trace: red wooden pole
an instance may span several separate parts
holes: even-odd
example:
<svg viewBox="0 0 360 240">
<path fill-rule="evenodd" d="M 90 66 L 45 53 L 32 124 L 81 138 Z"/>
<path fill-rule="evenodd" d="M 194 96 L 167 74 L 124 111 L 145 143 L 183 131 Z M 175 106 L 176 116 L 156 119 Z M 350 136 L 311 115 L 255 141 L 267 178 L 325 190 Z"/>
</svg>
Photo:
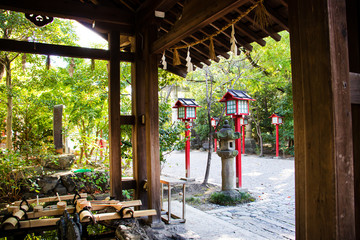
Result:
<svg viewBox="0 0 360 240">
<path fill-rule="evenodd" d="M 217 150 L 217 140 L 214 136 L 214 152 L 218 151 Z M 217 132 L 215 129 L 215 134 Z M 216 127 L 213 128 L 216 129 Z"/>
<path fill-rule="evenodd" d="M 239 138 L 240 139 L 235 139 L 235 148 L 238 152 L 238 154 L 236 157 L 236 175 L 237 179 L 236 184 L 238 188 L 240 188 L 242 187 L 242 183 L 241 166 L 241 139 Z M 241 116 L 234 116 L 235 126 L 235 132 L 241 132 L 240 117 Z"/>
<path fill-rule="evenodd" d="M 186 143 L 185 148 L 185 156 L 186 178 L 190 178 L 190 125 L 188 121 L 185 121 L 185 125 L 187 130 L 185 132 Z"/>
<path fill-rule="evenodd" d="M 279 124 L 276 124 L 276 157 L 279 157 Z"/>
<path fill-rule="evenodd" d="M 245 125 L 243 125 L 242 128 L 242 150 L 243 148 L 242 153 L 245 154 Z"/>
</svg>

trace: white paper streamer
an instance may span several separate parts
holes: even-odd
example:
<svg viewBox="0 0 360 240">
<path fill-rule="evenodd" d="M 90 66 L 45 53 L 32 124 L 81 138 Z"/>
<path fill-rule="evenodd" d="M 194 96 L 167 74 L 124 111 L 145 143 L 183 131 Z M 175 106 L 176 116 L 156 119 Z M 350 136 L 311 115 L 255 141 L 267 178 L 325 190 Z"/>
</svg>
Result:
<svg viewBox="0 0 360 240">
<path fill-rule="evenodd" d="M 235 37 L 235 33 L 234 24 L 232 26 L 231 38 L 230 40 L 231 48 L 231 52 L 233 52 L 234 56 L 237 56 L 238 48 L 237 50 L 236 42 L 237 42 Z"/>
<path fill-rule="evenodd" d="M 191 62 L 190 52 L 190 48 L 189 46 L 187 53 L 186 61 L 187 71 L 188 73 L 193 71 L 193 64 Z"/>
<path fill-rule="evenodd" d="M 165 55 L 165 51 L 162 56 L 162 62 L 161 62 L 163 66 L 163 69 L 166 70 L 167 68 L 167 64 Z"/>
</svg>

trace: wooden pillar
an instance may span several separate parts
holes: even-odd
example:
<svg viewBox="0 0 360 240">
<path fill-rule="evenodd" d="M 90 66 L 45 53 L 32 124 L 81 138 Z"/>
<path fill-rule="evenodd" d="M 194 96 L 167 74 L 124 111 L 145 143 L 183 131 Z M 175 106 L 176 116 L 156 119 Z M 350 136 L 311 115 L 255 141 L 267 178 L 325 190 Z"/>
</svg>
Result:
<svg viewBox="0 0 360 240">
<path fill-rule="evenodd" d="M 120 119 L 120 33 L 116 31 L 109 33 L 109 39 L 108 39 L 110 55 L 109 68 L 109 127 L 110 171 L 110 180 L 111 196 L 117 199 L 122 199 L 122 186 L 121 182 L 122 178 L 121 173 L 121 151 L 120 144 L 121 146 Z"/>
<path fill-rule="evenodd" d="M 356 239 L 360 239 L 360 170 L 360 148 L 356 146 L 360 146 L 360 18 L 359 14 L 360 10 L 360 2 L 357 0 L 346 0 L 347 14 L 348 41 L 349 51 L 350 80 L 350 82 L 352 109 L 353 139 L 354 153 L 354 178 L 355 212 L 356 235 Z"/>
<path fill-rule="evenodd" d="M 156 25 L 149 24 L 149 25 L 139 27 L 136 37 L 136 55 L 135 64 L 133 68 L 133 90 L 133 100 L 134 114 L 136 117 L 136 122 L 133 133 L 134 157 L 134 163 L 135 177 L 137 181 L 137 197 L 143 201 L 143 209 L 149 208 L 154 209 L 159 213 L 155 216 L 151 217 L 152 224 L 161 223 L 160 192 L 160 172 L 159 141 L 159 119 L 158 96 L 158 64 L 157 55 L 150 53 L 152 44 L 156 38 L 157 30 Z M 146 189 L 144 189 L 144 181 L 147 180 Z"/>
<path fill-rule="evenodd" d="M 294 112 L 296 207 L 296 239 L 355 239 L 354 194 L 353 169 L 353 154 L 351 108 L 350 97 L 346 18 L 345 1 L 331 0 L 289 0 L 289 19 L 291 38 L 291 42 Z"/>
</svg>

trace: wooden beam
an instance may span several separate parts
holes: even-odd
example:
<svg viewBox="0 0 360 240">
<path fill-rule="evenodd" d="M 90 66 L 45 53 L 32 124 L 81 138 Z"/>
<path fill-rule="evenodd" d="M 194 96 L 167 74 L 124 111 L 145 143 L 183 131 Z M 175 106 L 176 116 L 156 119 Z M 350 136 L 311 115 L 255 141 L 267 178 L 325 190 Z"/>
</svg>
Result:
<svg viewBox="0 0 360 240">
<path fill-rule="evenodd" d="M 21 0 L 12 1 L 14 0 L 0 0 L 0 9 L 3 9 L 21 12 L 39 14 L 56 17 L 73 19 L 75 20 L 107 22 L 122 25 L 134 25 L 135 19 L 135 14 L 118 8 L 112 7 L 114 8 L 103 6 L 95 6 L 91 4 L 82 3 L 79 1 L 55 1 L 39 0 L 35 1 Z"/>
<path fill-rule="evenodd" d="M 350 72 L 349 76 L 350 82 L 351 101 L 352 104 L 360 104 L 360 73 L 356 73 Z"/>
<path fill-rule="evenodd" d="M 163 36 L 154 43 L 152 47 L 152 53 L 160 53 L 164 50 L 172 46 L 181 40 L 195 32 L 225 15 L 245 2 L 244 0 L 224 0 L 220 1 L 214 0 L 205 1 L 199 0 L 193 0 L 188 2 L 188 6 L 185 5 L 184 8 L 182 18 L 174 24 L 173 28 L 167 34 Z"/>
<path fill-rule="evenodd" d="M 120 117 L 120 121 L 121 125 L 135 125 L 135 116 L 133 115 L 121 115 Z"/>
<path fill-rule="evenodd" d="M 60 45 L 40 43 L 29 42 L 12 40 L 6 39 L 0 39 L 0 51 L 18 52 L 36 54 L 50 55 L 68 57 L 81 58 L 85 58 L 103 60 L 110 60 L 110 52 L 107 50 L 87 48 Z M 122 52 L 118 49 L 119 53 L 120 60 L 126 62 L 134 62 L 134 53 Z"/>
<path fill-rule="evenodd" d="M 352 125 L 348 66 L 348 53 L 347 42 L 345 1 L 329 0 L 289 0 L 289 16 L 291 44 L 294 111 L 295 159 L 296 229 L 296 239 L 355 239 L 353 159 Z"/>
<path fill-rule="evenodd" d="M 121 157 L 121 137 L 120 104 L 120 56 L 119 52 L 120 40 L 120 33 L 115 31 L 110 33 L 108 43 L 109 41 L 110 60 L 109 79 L 109 136 L 110 154 L 109 158 L 110 164 L 110 180 L 111 196 L 118 200 L 122 200 L 122 186 L 121 182 L 122 180 Z"/>
</svg>

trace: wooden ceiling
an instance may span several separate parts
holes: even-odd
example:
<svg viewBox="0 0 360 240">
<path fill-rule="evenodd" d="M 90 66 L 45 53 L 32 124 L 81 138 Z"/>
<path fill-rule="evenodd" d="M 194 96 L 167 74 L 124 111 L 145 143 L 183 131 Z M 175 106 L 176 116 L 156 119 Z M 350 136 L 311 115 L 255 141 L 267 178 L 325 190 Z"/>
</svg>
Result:
<svg viewBox="0 0 360 240">
<path fill-rule="evenodd" d="M 184 77 L 187 73 L 186 62 L 187 49 L 179 49 L 181 64 L 173 66 L 173 52 L 171 48 L 182 45 L 186 45 L 204 38 L 216 32 L 258 2 L 254 0 L 164 0 L 59 0 L 55 1 L 41 0 L 34 1 L 24 0 L 0 0 L 0 9 L 5 9 L 22 12 L 41 14 L 49 16 L 74 19 L 93 29 L 106 37 L 107 33 L 114 29 L 118 30 L 124 35 L 131 36 L 135 34 L 135 26 L 143 23 L 154 16 L 156 10 L 165 13 L 165 18 L 156 17 L 156 21 L 158 25 L 158 39 L 153 45 L 152 51 L 160 55 L 165 52 L 168 70 Z M 269 14 L 270 22 L 266 27 L 260 27 L 255 20 L 254 10 L 235 24 L 235 35 L 238 47 L 242 47 L 247 50 L 252 50 L 252 42 L 264 47 L 266 43 L 264 39 L 269 36 L 278 42 L 281 38 L 278 32 L 288 30 L 288 7 L 287 0 L 264 0 L 263 4 Z M 209 40 L 190 47 L 190 54 L 193 64 L 197 67 L 210 64 L 209 47 Z M 221 56 L 228 58 L 230 49 L 231 27 L 230 27 L 213 38 L 214 47 L 216 56 Z"/>
</svg>

